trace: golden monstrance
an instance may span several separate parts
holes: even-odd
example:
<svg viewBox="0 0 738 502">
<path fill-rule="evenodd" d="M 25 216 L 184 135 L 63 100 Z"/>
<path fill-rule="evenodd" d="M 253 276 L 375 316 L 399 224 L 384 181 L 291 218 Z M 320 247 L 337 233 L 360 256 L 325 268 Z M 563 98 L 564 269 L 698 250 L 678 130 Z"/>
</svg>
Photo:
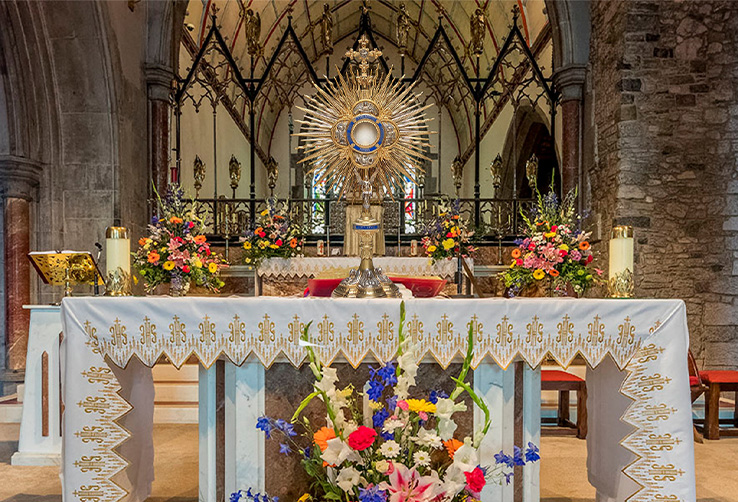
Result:
<svg viewBox="0 0 738 502">
<path fill-rule="evenodd" d="M 351 49 L 345 55 L 357 65 L 344 76 L 340 74 L 323 88 L 316 83 L 317 96 L 306 98 L 303 132 L 294 135 L 304 137 L 304 157 L 301 162 L 310 164 L 309 175 L 318 174 L 318 183 L 325 183 L 328 190 L 338 190 L 339 198 L 348 193 L 360 193 L 362 198 L 362 213 L 352 226 L 359 236 L 361 265 L 349 274 L 334 291 L 332 296 L 366 298 L 400 297 L 399 289 L 380 270 L 373 267 L 373 236 L 379 231 L 380 223 L 370 215 L 370 202 L 373 195 L 392 194 L 395 187 L 403 187 L 406 180 L 413 182 L 422 171 L 421 162 L 428 159 L 422 153 L 424 148 L 430 148 L 428 124 L 424 111 L 432 105 L 423 106 L 419 95 L 412 92 L 413 85 L 405 86 L 400 79 L 393 78 L 390 73 L 381 79 L 370 63 L 374 62 L 383 54 L 377 49 L 370 49 L 368 40 L 364 34 L 359 40 L 359 51 Z"/>
</svg>

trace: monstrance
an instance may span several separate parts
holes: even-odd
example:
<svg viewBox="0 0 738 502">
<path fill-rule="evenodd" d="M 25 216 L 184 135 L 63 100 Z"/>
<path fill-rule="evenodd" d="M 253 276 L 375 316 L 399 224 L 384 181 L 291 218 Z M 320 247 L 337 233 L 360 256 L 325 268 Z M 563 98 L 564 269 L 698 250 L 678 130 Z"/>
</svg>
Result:
<svg viewBox="0 0 738 502">
<path fill-rule="evenodd" d="M 352 226 L 359 236 L 360 266 L 350 272 L 333 293 L 333 297 L 400 297 L 399 290 L 372 262 L 374 236 L 379 230 L 381 223 L 370 215 L 370 206 L 372 195 L 392 194 L 395 187 L 404 187 L 405 181 L 415 182 L 418 173 L 422 172 L 421 163 L 428 158 L 421 153 L 429 146 L 428 120 L 423 112 L 433 104 L 423 106 L 419 95 L 412 92 L 413 85 L 405 86 L 400 79 L 393 78 L 390 73 L 381 78 L 371 65 L 383 54 L 377 48 L 370 50 L 368 38 L 364 34 L 359 40 L 359 51 L 351 49 L 345 55 L 357 65 L 345 77 L 340 74 L 324 88 L 316 84 L 317 96 L 306 98 L 305 115 L 302 132 L 294 135 L 303 137 L 305 157 L 300 162 L 313 164 L 308 174 L 319 173 L 318 182 L 325 183 L 329 190 L 339 189 L 339 198 L 348 193 L 360 193 L 362 198 L 362 213 Z"/>
</svg>

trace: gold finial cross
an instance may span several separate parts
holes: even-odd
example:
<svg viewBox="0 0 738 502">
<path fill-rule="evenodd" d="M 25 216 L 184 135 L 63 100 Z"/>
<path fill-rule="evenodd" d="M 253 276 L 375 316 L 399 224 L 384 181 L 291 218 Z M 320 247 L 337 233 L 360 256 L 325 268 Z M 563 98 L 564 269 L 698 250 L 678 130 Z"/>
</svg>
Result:
<svg viewBox="0 0 738 502">
<path fill-rule="evenodd" d="M 357 79 L 361 85 L 366 85 L 369 83 L 370 79 L 368 72 L 371 63 L 375 62 L 383 54 L 380 50 L 375 48 L 370 50 L 369 47 L 369 41 L 365 34 L 359 38 L 359 50 L 355 51 L 352 47 L 346 52 L 345 56 L 357 63 L 361 72 Z"/>
</svg>

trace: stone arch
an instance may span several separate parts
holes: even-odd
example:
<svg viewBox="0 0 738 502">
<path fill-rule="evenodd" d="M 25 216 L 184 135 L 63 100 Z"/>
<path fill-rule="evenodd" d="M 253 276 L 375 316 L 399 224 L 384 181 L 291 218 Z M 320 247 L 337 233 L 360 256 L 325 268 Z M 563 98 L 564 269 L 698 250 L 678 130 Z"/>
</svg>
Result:
<svg viewBox="0 0 738 502">
<path fill-rule="evenodd" d="M 574 66 L 582 66 L 588 64 L 590 35 L 591 26 L 590 21 L 589 2 L 573 0 L 545 0 L 547 12 L 552 29 L 554 53 L 554 68 L 559 69 Z"/>
</svg>

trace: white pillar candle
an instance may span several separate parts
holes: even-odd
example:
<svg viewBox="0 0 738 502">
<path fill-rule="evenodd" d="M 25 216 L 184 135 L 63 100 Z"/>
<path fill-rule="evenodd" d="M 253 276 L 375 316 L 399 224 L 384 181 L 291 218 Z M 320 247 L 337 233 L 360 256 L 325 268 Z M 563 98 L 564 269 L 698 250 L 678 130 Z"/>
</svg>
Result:
<svg viewBox="0 0 738 502">
<path fill-rule="evenodd" d="M 611 280 L 628 269 L 631 275 L 634 271 L 634 239 L 633 228 L 629 226 L 617 226 L 612 229 L 609 244 L 609 277 Z M 623 296 L 622 293 L 617 296 Z M 611 291 L 611 294 L 615 293 Z"/>
<path fill-rule="evenodd" d="M 410 255 L 413 256 L 417 256 L 418 252 L 418 241 L 416 240 L 411 240 L 410 251 Z"/>
<path fill-rule="evenodd" d="M 108 227 L 106 231 L 106 245 L 107 295 L 123 295 L 130 294 L 130 241 L 127 227 Z"/>
</svg>

